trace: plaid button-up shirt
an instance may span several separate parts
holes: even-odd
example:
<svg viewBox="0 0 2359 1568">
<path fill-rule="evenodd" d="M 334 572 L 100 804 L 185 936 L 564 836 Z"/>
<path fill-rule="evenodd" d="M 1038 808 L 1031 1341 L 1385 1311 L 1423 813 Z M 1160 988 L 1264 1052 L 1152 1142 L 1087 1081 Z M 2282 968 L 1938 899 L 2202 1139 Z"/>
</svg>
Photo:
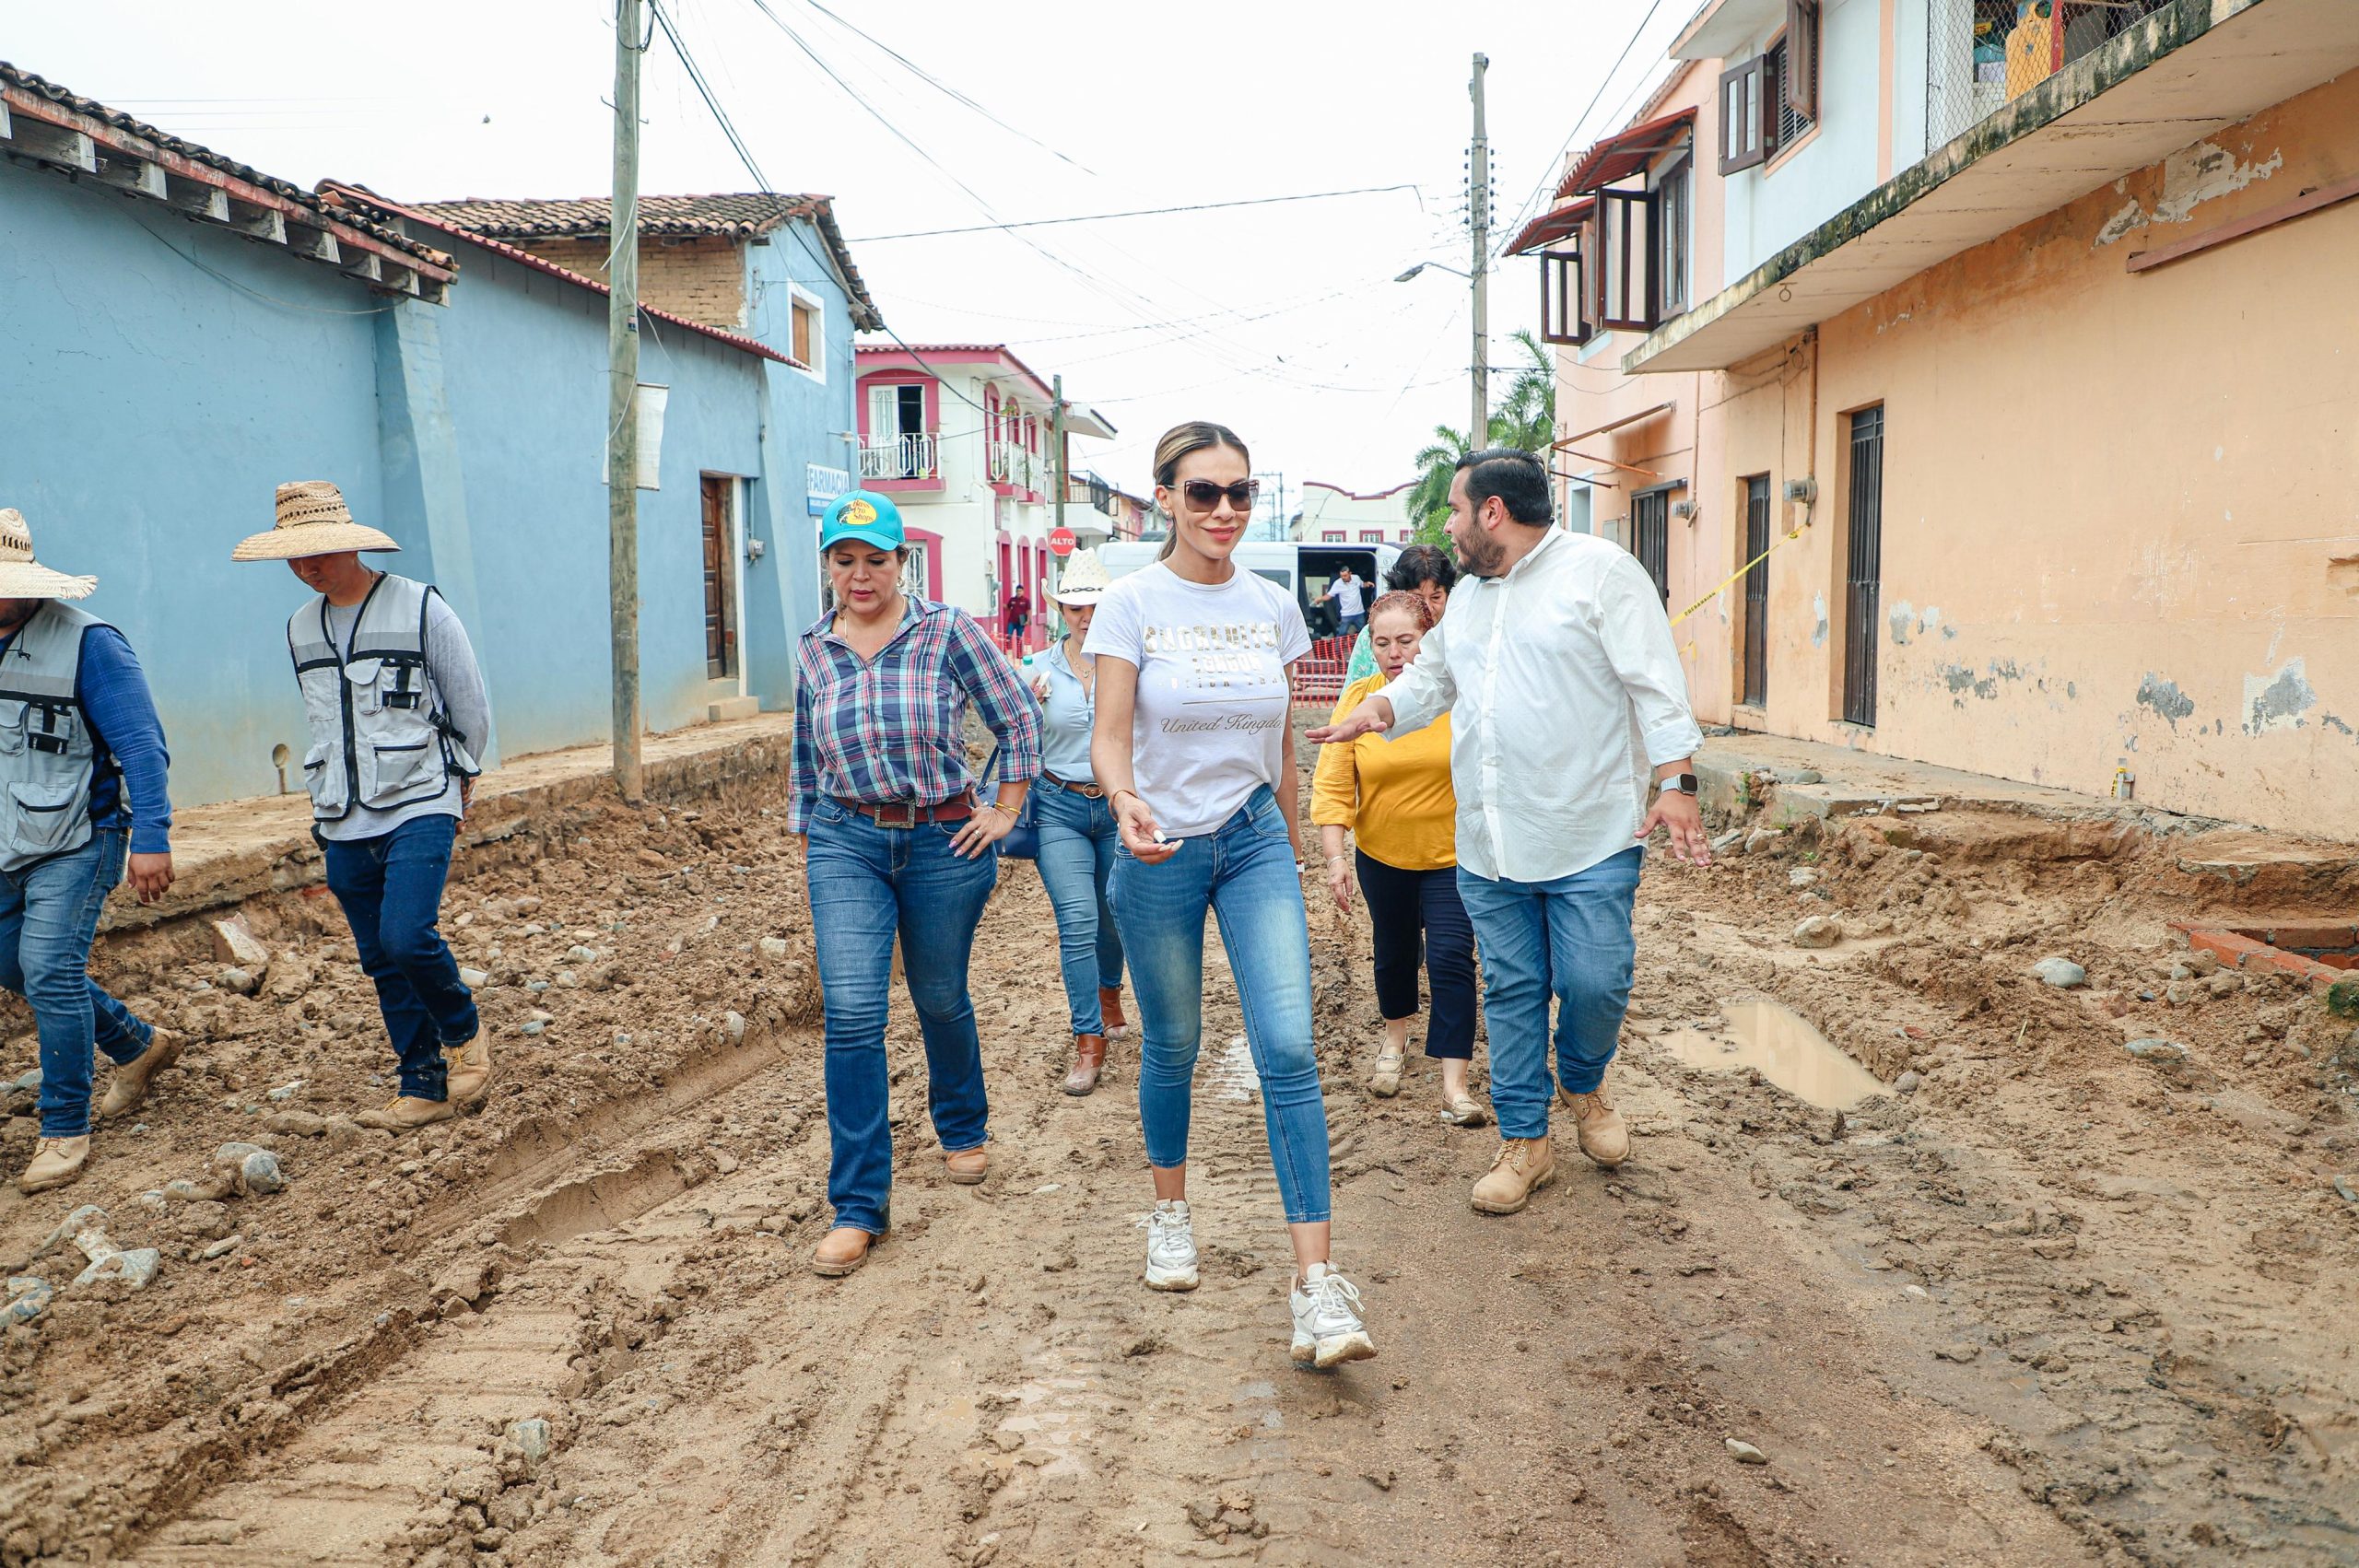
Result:
<svg viewBox="0 0 2359 1568">
<path fill-rule="evenodd" d="M 970 789 L 962 716 L 970 700 L 1001 746 L 995 775 L 1000 781 L 1037 778 L 1041 769 L 1039 712 L 1013 666 L 965 611 L 910 596 L 896 636 L 871 660 L 863 661 L 832 630 L 832 615 L 805 629 L 799 640 L 790 832 L 806 832 L 815 801 L 822 795 L 856 802 L 939 804 Z"/>
</svg>

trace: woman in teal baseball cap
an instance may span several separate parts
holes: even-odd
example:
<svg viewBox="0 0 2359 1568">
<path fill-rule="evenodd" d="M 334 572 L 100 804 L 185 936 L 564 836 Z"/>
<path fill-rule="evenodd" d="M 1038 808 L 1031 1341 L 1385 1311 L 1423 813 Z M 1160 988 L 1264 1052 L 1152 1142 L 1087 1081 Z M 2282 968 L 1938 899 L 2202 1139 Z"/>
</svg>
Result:
<svg viewBox="0 0 2359 1568">
<path fill-rule="evenodd" d="M 811 1258 L 818 1274 L 839 1277 L 860 1268 L 889 1226 L 892 1147 L 885 1036 L 893 949 L 897 935 L 929 1066 L 928 1103 L 950 1181 L 975 1185 L 986 1178 L 987 1098 L 967 974 L 975 930 L 997 877 L 996 842 L 1008 832 L 1041 765 L 1039 714 L 1015 669 L 966 611 L 922 598 L 901 582 L 909 557 L 898 511 L 888 496 L 856 490 L 831 502 L 821 521 L 820 549 L 835 607 L 799 638 L 790 830 L 806 836 L 806 883 L 823 995 L 826 1094 L 831 1141 L 829 1195 L 836 1223 Z M 980 801 L 965 760 L 964 711 L 970 701 L 1000 743 L 995 800 Z"/>
</svg>

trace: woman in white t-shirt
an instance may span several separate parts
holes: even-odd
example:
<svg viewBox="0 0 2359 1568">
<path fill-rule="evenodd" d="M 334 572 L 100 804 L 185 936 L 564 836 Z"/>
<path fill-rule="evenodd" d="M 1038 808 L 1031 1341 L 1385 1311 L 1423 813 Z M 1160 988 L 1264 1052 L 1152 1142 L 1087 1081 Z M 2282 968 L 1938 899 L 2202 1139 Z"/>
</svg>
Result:
<svg viewBox="0 0 2359 1568">
<path fill-rule="evenodd" d="M 1159 1290 L 1193 1290 L 1199 1276 L 1185 1186 L 1191 1083 L 1201 1038 L 1204 914 L 1216 916 L 1239 999 L 1297 1268 L 1291 1294 L 1294 1360 L 1323 1368 L 1377 1353 L 1358 1311 L 1359 1292 L 1329 1263 L 1330 1173 L 1328 1135 L 1313 1045 L 1311 972 L 1298 860 L 1297 790 L 1289 724 L 1291 667 L 1310 647 L 1301 611 L 1286 590 L 1235 565 L 1230 556 L 1250 521 L 1256 489 L 1244 443 L 1225 427 L 1197 421 L 1168 431 L 1156 449 L 1156 504 L 1172 521 L 1169 541 L 1156 564 L 1115 581 L 1099 603 L 1086 642 L 1099 672 L 1091 762 L 1119 825 L 1121 845 L 1108 891 L 1131 967 L 1142 1033 L 1139 1104 L 1156 1204 L 1148 1223 L 1147 1286 Z"/>
</svg>

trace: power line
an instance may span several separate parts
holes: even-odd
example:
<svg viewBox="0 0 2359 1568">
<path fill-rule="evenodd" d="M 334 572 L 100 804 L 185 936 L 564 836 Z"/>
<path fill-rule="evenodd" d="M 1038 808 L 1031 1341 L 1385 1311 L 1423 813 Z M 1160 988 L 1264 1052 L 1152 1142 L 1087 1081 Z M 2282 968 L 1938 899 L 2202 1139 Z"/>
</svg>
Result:
<svg viewBox="0 0 2359 1568">
<path fill-rule="evenodd" d="M 1513 219 L 1501 231 L 1505 237 L 1500 244 L 1511 243 L 1514 236 L 1520 233 L 1528 216 L 1553 180 L 1559 179 L 1564 158 L 1578 138 L 1583 125 L 1659 10 L 1662 0 L 1654 0 L 1602 79 L 1591 99 L 1573 123 L 1568 135 L 1556 155 L 1543 168 L 1542 178 L 1519 208 Z"/>
<path fill-rule="evenodd" d="M 1402 191 L 1419 192 L 1420 188 L 1412 182 L 1261 198 L 1243 199 L 1000 223 L 996 223 L 860 237 L 852 242 L 866 244 L 902 240 L 997 231 L 1299 202 Z"/>
</svg>

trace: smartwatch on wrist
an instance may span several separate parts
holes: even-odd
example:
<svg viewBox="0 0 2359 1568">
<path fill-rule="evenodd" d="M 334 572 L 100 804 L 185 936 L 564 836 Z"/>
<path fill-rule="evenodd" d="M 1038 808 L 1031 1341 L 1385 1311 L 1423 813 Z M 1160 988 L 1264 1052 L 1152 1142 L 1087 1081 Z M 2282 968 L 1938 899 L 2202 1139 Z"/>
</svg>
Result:
<svg viewBox="0 0 2359 1568">
<path fill-rule="evenodd" d="M 1680 792 L 1695 798 L 1699 792 L 1698 779 L 1693 773 L 1681 773 L 1661 778 L 1657 781 L 1658 790 L 1662 792 Z"/>
</svg>

